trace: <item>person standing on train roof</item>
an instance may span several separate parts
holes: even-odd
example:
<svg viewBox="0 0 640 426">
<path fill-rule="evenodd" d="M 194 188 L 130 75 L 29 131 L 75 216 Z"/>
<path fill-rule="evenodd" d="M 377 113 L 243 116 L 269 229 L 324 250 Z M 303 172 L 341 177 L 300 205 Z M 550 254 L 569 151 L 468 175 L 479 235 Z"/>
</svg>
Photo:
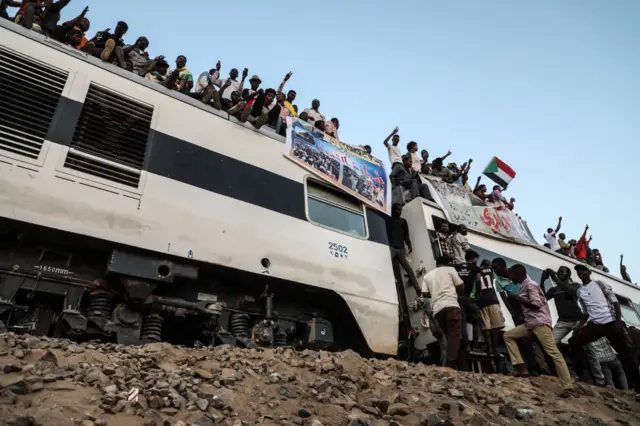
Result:
<svg viewBox="0 0 640 426">
<path fill-rule="evenodd" d="M 545 292 L 547 300 L 554 299 L 558 316 L 558 320 L 553 328 L 553 336 L 556 346 L 560 344 L 562 340 L 579 326 L 583 318 L 583 313 L 579 306 L 576 293 L 580 286 L 578 283 L 573 282 L 571 275 L 571 270 L 565 266 L 558 267 L 557 273 L 550 269 L 546 269 L 542 274 L 540 283 L 544 286 L 545 281 L 550 278 L 555 285 Z M 600 363 L 592 347 L 588 344 L 584 349 L 592 376 L 596 385 L 604 385 L 605 377 L 600 366 Z M 571 358 L 575 358 L 573 353 Z"/>
<path fill-rule="evenodd" d="M 414 172 L 419 173 L 421 172 L 421 168 L 422 162 L 420 157 L 418 154 L 418 144 L 414 141 L 412 141 L 407 144 L 407 153 L 410 154 L 412 162 L 411 164 L 411 168 Z"/>
<path fill-rule="evenodd" d="M 628 274 L 626 266 L 623 263 L 623 259 L 624 255 L 622 253 L 620 256 L 620 274 L 623 280 L 627 282 L 632 283 L 632 281 L 630 275 Z"/>
<path fill-rule="evenodd" d="M 391 171 L 397 164 L 402 165 L 403 163 L 401 150 L 398 146 L 401 137 L 397 134 L 399 129 L 397 126 L 385 139 L 383 142 L 388 151 L 389 159 L 391 166 Z M 390 139 L 392 139 L 392 144 L 388 144 Z"/>
<path fill-rule="evenodd" d="M 551 251 L 558 252 L 556 253 L 561 253 L 561 247 L 556 236 L 560 229 L 562 224 L 562 217 L 559 217 L 557 226 L 554 231 L 552 228 L 548 228 L 546 233 L 544 234 L 544 238 L 550 246 Z"/>
<path fill-rule="evenodd" d="M 582 262 L 586 262 L 587 256 L 587 247 L 591 239 L 587 240 L 586 235 L 590 225 L 587 224 L 582 235 L 576 244 L 574 249 L 575 255 L 578 260 Z"/>
<path fill-rule="evenodd" d="M 638 368 L 638 358 L 625 327 L 621 313 L 620 305 L 610 285 L 598 280 L 592 280 L 590 268 L 582 263 L 574 267 L 582 283 L 576 293 L 583 310 L 589 316 L 581 322 L 581 326 L 575 331 L 569 342 L 572 349 L 581 354 L 580 348 L 602 337 L 606 337 L 617 354 L 624 367 L 628 379 L 635 390 L 634 398 L 640 401 L 640 372 Z"/>
<path fill-rule="evenodd" d="M 392 207 L 392 215 L 387 218 L 386 225 L 387 233 L 391 254 L 392 266 L 395 278 L 399 285 L 404 283 L 400 268 L 401 265 L 409 277 L 409 281 L 411 285 L 419 296 L 421 289 L 414 271 L 407 258 L 407 254 L 412 253 L 412 247 L 407 220 L 401 217 L 402 209 L 402 204 L 394 204 Z M 405 249 L 405 243 L 407 251 Z"/>
<path fill-rule="evenodd" d="M 511 360 L 516 372 L 516 377 L 527 377 L 528 372 L 515 339 L 526 337 L 531 330 L 542 346 L 547 355 L 552 358 L 557 372 L 564 389 L 560 397 L 569 397 L 573 395 L 573 383 L 569 370 L 563 357 L 554 341 L 552 330 L 552 318 L 545 296 L 540 285 L 527 276 L 526 268 L 522 265 L 518 264 L 509 268 L 510 276 L 514 283 L 520 284 L 520 290 L 514 295 L 508 297 L 517 301 L 521 304 L 525 321 L 524 323 L 504 333 L 503 337 Z"/>
<path fill-rule="evenodd" d="M 440 256 L 436 261 L 436 268 L 426 274 L 423 280 L 422 292 L 424 296 L 431 299 L 433 316 L 444 333 L 447 343 L 447 360 L 446 365 L 456 370 L 461 346 L 462 326 L 461 309 L 458 300 L 458 295 L 464 292 L 464 282 L 458 275 L 457 271 L 452 267 L 453 259 L 447 256 Z"/>
</svg>

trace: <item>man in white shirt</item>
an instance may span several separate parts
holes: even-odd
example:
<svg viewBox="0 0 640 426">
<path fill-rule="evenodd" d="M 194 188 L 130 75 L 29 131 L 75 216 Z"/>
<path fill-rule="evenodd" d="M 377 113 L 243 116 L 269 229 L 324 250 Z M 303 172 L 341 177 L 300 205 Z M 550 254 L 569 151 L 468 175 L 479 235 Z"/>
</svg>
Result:
<svg viewBox="0 0 640 426">
<path fill-rule="evenodd" d="M 582 322 L 583 325 L 575 330 L 573 335 L 569 341 L 573 353 L 580 354 L 580 361 L 585 362 L 582 349 L 585 345 L 601 338 L 606 337 L 618 355 L 630 380 L 633 384 L 635 389 L 635 399 L 640 401 L 640 373 L 638 367 L 638 359 L 628 335 L 621 314 L 620 306 L 611 286 L 600 281 L 591 281 L 591 272 L 587 265 L 579 264 L 574 267 L 583 285 L 577 291 L 577 296 L 583 311 L 587 313 L 588 319 Z"/>
<path fill-rule="evenodd" d="M 452 267 L 452 259 L 447 256 L 440 256 L 436 262 L 436 268 L 428 273 L 424 276 L 422 291 L 425 296 L 431 299 L 434 317 L 440 327 L 443 331 L 447 340 L 447 366 L 456 369 L 461 342 L 462 327 L 460 306 L 458 302 L 458 294 L 463 292 L 463 282 L 454 267 Z"/>
<path fill-rule="evenodd" d="M 458 264 L 462 264 L 466 262 L 465 257 L 466 253 L 470 248 L 467 236 L 468 231 L 465 225 L 459 225 L 457 232 L 453 236 L 451 242 L 453 250 L 455 263 Z"/>
<path fill-rule="evenodd" d="M 237 78 L 239 74 L 237 68 L 232 68 L 229 74 L 229 78 L 224 80 L 219 80 L 214 82 L 215 85 L 221 88 L 220 92 L 220 98 L 222 106 L 225 111 L 232 107 L 233 105 L 231 94 L 236 91 L 243 92 L 244 81 L 248 75 L 248 70 L 246 67 L 243 71 L 242 76 L 242 80 L 238 82 Z"/>
<path fill-rule="evenodd" d="M 558 241 L 556 236 L 560 229 L 562 221 L 562 217 L 560 217 L 555 231 L 551 228 L 547 228 L 547 233 L 544 234 L 544 238 L 550 246 L 550 250 L 555 252 L 562 253 L 561 247 Z"/>
<path fill-rule="evenodd" d="M 420 174 L 421 170 L 422 162 L 420 157 L 418 154 L 418 143 L 412 141 L 407 144 L 407 151 L 411 156 L 412 162 L 411 169 Z"/>
<path fill-rule="evenodd" d="M 402 165 L 403 163 L 401 151 L 398 145 L 400 141 L 400 136 L 397 134 L 399 129 L 400 128 L 396 127 L 383 142 L 389 153 L 389 158 L 392 171 L 396 164 Z M 388 144 L 390 139 L 392 139 L 392 145 Z"/>
<path fill-rule="evenodd" d="M 323 114 L 319 112 L 320 101 L 317 99 L 312 100 L 312 108 L 307 108 L 302 112 L 306 112 L 308 117 L 308 122 L 314 125 L 316 121 L 323 121 L 326 123 L 327 120 Z"/>
</svg>

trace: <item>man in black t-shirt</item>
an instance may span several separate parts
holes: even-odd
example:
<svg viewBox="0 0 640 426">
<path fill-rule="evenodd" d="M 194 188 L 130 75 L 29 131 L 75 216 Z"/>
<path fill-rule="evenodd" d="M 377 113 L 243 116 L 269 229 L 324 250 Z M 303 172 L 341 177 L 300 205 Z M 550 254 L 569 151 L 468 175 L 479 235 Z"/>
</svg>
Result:
<svg viewBox="0 0 640 426">
<path fill-rule="evenodd" d="M 128 32 L 128 26 L 126 22 L 121 21 L 117 23 L 114 33 L 111 33 L 109 29 L 97 32 L 93 38 L 88 42 L 85 48 L 86 52 L 103 60 L 109 62 L 113 61 L 116 57 L 114 53 L 117 47 L 123 48 L 126 45 L 122 37 Z M 127 64 L 121 63 L 120 67 L 125 68 Z"/>
<path fill-rule="evenodd" d="M 498 298 L 494 286 L 494 278 L 491 263 L 486 259 L 481 263 L 480 267 L 475 266 L 480 256 L 475 252 L 469 250 L 466 254 L 466 259 L 469 264 L 473 265 L 476 273 L 476 303 L 480 310 L 480 320 L 483 334 L 487 347 L 488 353 L 495 353 L 500 339 L 500 330 L 504 328 L 505 324 Z"/>
<path fill-rule="evenodd" d="M 475 264 L 466 262 L 464 263 L 456 264 L 455 267 L 464 284 L 463 294 L 458 296 L 458 301 L 461 307 L 462 327 L 462 339 L 464 347 L 467 351 L 476 349 L 480 337 L 481 331 L 480 323 L 478 319 L 478 307 L 476 304 L 475 295 L 476 275 L 478 268 Z M 471 324 L 473 328 L 473 334 L 470 349 L 469 346 L 470 341 L 467 328 L 467 324 Z"/>
</svg>

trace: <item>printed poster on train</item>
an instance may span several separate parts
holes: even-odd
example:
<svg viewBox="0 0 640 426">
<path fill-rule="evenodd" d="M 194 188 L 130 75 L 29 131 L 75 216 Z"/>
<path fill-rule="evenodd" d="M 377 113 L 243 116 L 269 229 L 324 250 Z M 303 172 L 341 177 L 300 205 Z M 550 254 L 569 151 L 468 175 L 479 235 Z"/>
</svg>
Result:
<svg viewBox="0 0 640 426">
<path fill-rule="evenodd" d="M 390 209 L 391 192 L 383 162 L 367 153 L 363 148 L 347 144 L 336 139 L 313 127 L 310 123 L 289 117 L 287 121 L 287 132 L 285 156 L 327 182 L 362 201 L 367 205 L 389 215 Z"/>
<path fill-rule="evenodd" d="M 427 178 L 423 176 L 429 187 L 431 194 L 436 202 L 442 209 L 448 221 L 455 224 L 464 224 L 470 229 L 488 234 L 496 235 L 524 243 L 537 244 L 526 224 L 519 216 L 502 206 L 491 205 L 483 202 L 472 194 L 464 187 L 460 185 L 447 184 L 438 179 Z"/>
</svg>

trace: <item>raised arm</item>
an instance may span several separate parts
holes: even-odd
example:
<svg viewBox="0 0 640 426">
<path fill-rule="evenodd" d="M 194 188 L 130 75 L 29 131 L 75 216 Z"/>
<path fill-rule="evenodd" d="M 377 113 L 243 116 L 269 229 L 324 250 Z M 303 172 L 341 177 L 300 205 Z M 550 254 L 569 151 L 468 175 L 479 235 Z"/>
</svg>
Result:
<svg viewBox="0 0 640 426">
<path fill-rule="evenodd" d="M 284 93 L 284 87 L 287 81 L 288 81 L 292 74 L 291 70 L 290 72 L 287 73 L 284 78 L 277 90 L 278 93 Z"/>
<path fill-rule="evenodd" d="M 562 217 L 563 216 L 559 217 L 558 223 L 556 228 L 554 232 L 554 235 L 558 233 L 561 228 L 562 221 Z"/>
<path fill-rule="evenodd" d="M 630 283 L 632 282 L 630 277 L 627 271 L 626 267 L 623 263 L 623 254 L 621 254 L 620 259 L 620 272 L 622 279 Z"/>
<path fill-rule="evenodd" d="M 64 24 L 62 26 L 66 29 L 72 28 L 77 25 L 77 24 L 80 20 L 80 19 L 84 18 L 86 14 L 89 10 L 88 6 L 83 9 L 83 10 L 80 15 L 79 15 L 75 18 L 67 22 L 63 23 Z"/>
<path fill-rule="evenodd" d="M 453 153 L 449 150 L 448 150 L 447 154 L 439 158 L 441 158 L 443 160 L 441 161 L 445 162 L 443 161 Z"/>
<path fill-rule="evenodd" d="M 386 138 L 383 142 L 384 145 L 388 148 L 389 148 L 389 141 L 394 135 L 398 133 L 399 129 L 399 127 L 396 127 Z"/>
<path fill-rule="evenodd" d="M 242 78 L 239 86 L 238 91 L 242 93 L 243 91 L 244 83 L 248 75 L 248 68 L 244 68 L 242 74 Z"/>
<path fill-rule="evenodd" d="M 556 272 L 550 269 L 547 269 L 549 276 L 558 287 L 566 294 L 574 298 L 577 298 L 577 292 L 580 286 L 578 283 L 572 283 L 574 282 L 567 283 L 562 280 L 558 278 Z"/>
</svg>

